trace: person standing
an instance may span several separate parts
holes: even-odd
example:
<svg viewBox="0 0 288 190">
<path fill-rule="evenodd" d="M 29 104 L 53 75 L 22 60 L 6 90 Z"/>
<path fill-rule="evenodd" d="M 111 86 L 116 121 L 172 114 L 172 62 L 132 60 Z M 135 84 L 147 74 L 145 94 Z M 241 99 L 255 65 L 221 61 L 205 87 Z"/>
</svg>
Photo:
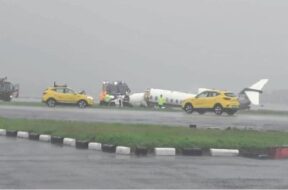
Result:
<svg viewBox="0 0 288 190">
<path fill-rule="evenodd" d="M 166 102 L 166 101 L 162 94 L 161 94 L 158 100 L 158 104 L 159 108 L 164 108 L 164 106 Z"/>
</svg>

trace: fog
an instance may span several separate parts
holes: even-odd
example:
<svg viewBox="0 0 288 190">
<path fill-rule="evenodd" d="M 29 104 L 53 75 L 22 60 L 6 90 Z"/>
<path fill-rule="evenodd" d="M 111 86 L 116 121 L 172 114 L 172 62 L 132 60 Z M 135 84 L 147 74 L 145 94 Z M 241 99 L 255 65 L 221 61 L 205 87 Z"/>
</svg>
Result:
<svg viewBox="0 0 288 190">
<path fill-rule="evenodd" d="M 20 96 L 29 96 L 40 97 L 43 90 L 54 82 L 65 83 L 77 90 L 84 89 L 93 96 L 97 98 L 102 81 L 122 80 L 127 82 L 133 92 L 139 92 L 149 88 L 159 88 L 195 92 L 200 87 L 227 89 L 237 92 L 243 88 L 249 86 L 261 78 L 270 78 L 265 90 L 272 90 L 286 88 L 288 65 L 288 27 L 287 23 L 288 13 L 288 1 L 258 0 L 192 0 L 63 0 L 0 0 L 0 77 L 7 76 L 9 80 L 20 84 L 21 89 Z"/>
</svg>

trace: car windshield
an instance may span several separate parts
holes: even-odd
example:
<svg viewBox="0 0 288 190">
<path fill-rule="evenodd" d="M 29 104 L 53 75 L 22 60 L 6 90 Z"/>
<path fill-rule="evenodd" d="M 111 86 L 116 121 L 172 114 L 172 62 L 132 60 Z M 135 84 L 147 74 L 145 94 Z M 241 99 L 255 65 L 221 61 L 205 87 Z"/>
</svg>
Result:
<svg viewBox="0 0 288 190">
<path fill-rule="evenodd" d="M 204 92 L 203 92 L 197 95 L 196 98 L 200 98 L 207 97 L 208 96 L 208 92 L 206 91 Z"/>
</svg>

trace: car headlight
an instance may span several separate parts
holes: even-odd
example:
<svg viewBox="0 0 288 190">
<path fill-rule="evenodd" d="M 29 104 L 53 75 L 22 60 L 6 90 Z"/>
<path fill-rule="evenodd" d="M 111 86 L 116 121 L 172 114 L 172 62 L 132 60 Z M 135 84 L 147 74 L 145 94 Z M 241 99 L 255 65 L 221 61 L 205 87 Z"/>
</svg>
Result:
<svg viewBox="0 0 288 190">
<path fill-rule="evenodd" d="M 91 96 L 87 96 L 88 101 L 89 100 L 93 100 L 92 101 L 95 99 Z"/>
</svg>

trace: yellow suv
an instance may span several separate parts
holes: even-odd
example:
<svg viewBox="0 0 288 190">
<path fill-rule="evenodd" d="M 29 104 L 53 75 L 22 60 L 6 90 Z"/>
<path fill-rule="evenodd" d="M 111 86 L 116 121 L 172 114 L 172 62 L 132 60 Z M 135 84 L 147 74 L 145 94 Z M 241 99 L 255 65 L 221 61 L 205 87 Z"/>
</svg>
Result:
<svg viewBox="0 0 288 190">
<path fill-rule="evenodd" d="M 196 110 L 199 114 L 203 114 L 208 111 L 212 111 L 216 113 L 214 114 L 220 115 L 224 112 L 225 112 L 230 115 L 234 114 L 238 111 L 240 104 L 238 99 L 233 93 L 225 91 L 213 90 L 207 90 L 197 95 L 196 97 L 187 99 L 182 102 L 182 107 L 187 113 L 191 113 Z"/>
<path fill-rule="evenodd" d="M 61 86 L 55 86 L 54 84 L 54 87 L 50 87 L 46 89 L 43 93 L 42 100 L 42 102 L 46 103 L 48 107 L 55 107 L 56 104 L 73 104 L 77 105 L 81 108 L 85 108 L 86 106 L 90 106 L 94 104 L 94 100 L 93 97 L 86 95 L 84 91 L 77 93 L 71 89 L 66 86 L 67 85 Z"/>
</svg>

